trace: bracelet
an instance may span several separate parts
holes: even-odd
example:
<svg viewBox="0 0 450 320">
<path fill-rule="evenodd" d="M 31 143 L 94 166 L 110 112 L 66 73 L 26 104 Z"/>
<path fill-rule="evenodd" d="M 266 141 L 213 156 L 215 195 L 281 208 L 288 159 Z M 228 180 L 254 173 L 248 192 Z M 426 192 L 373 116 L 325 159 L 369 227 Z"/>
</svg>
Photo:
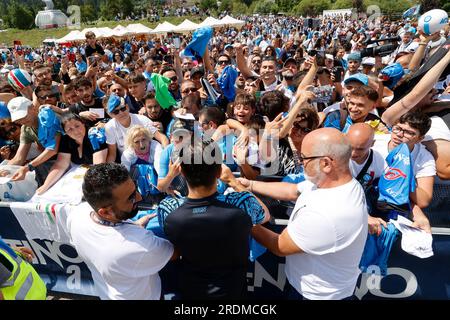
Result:
<svg viewBox="0 0 450 320">
<path fill-rule="evenodd" d="M 428 45 L 428 43 L 422 42 L 420 42 L 419 45 Z"/>
<path fill-rule="evenodd" d="M 255 181 L 251 180 L 250 179 L 249 191 L 252 192 L 253 192 L 253 182 Z"/>
</svg>

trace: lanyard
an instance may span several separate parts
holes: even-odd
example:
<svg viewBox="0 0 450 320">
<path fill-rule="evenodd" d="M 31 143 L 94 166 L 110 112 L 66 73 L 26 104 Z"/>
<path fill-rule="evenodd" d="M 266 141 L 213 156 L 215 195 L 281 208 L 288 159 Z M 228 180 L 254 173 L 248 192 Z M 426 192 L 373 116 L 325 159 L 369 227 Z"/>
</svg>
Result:
<svg viewBox="0 0 450 320">
<path fill-rule="evenodd" d="M 134 223 L 126 222 L 118 222 L 116 223 L 102 219 L 93 211 L 92 211 L 90 215 L 93 221 L 101 225 L 106 226 L 114 227 L 119 226 L 123 224 L 132 224 Z"/>
</svg>

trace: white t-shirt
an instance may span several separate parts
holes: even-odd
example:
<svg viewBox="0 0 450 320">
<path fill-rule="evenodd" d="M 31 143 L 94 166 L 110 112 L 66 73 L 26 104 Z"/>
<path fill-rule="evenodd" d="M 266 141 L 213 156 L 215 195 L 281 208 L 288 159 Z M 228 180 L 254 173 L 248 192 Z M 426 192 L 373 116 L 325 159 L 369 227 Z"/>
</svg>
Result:
<svg viewBox="0 0 450 320">
<path fill-rule="evenodd" d="M 440 139 L 450 141 L 450 130 L 446 124 L 443 119 L 437 116 L 433 116 L 429 119 L 431 119 L 431 127 L 429 131 L 427 132 L 423 141 L 439 140 Z"/>
<path fill-rule="evenodd" d="M 305 253 L 290 255 L 286 257 L 286 266 L 285 271 L 289 282 L 304 298 L 316 300 L 328 299 L 342 299 L 352 295 L 360 272 L 359 265 L 368 232 L 368 215 L 363 187 L 353 178 L 350 182 L 335 188 L 318 189 L 308 181 L 298 184 L 298 189 L 301 193 L 297 201 L 287 227 L 288 234 L 297 246 L 302 249 Z"/>
<path fill-rule="evenodd" d="M 420 143 L 419 143 L 414 146 L 413 152 L 412 150 L 411 155 L 411 160 L 414 165 L 413 170 L 415 178 L 427 177 L 436 175 L 436 168 L 435 161 L 431 153 Z M 389 153 L 388 144 L 391 138 L 391 135 L 386 134 L 382 135 L 375 135 L 375 143 L 373 149 L 377 151 L 381 154 L 384 159 L 386 159 Z"/>
<path fill-rule="evenodd" d="M 101 225 L 93 221 L 90 215 L 92 209 L 86 202 L 74 208 L 73 212 L 68 215 L 67 225 L 72 244 L 88 267 L 91 272 L 98 295 L 102 299 L 127 300 L 159 300 L 161 293 L 161 282 L 158 272 L 167 264 L 173 253 L 173 246 L 169 241 L 155 236 L 152 232 L 134 224 L 126 223 L 114 227 Z"/>
<path fill-rule="evenodd" d="M 160 174 L 160 156 L 163 149 L 160 143 L 154 140 L 151 141 L 151 142 L 148 162 L 153 165 L 158 175 Z M 132 165 L 137 161 L 138 157 L 133 149 L 127 148 L 123 153 L 121 157 L 121 163 L 129 170 Z"/>
<path fill-rule="evenodd" d="M 372 149 L 373 153 L 373 158 L 372 162 L 366 172 L 372 177 L 372 181 L 374 179 L 380 178 L 382 176 L 387 165 L 384 158 L 382 157 L 380 153 Z M 364 167 L 367 162 L 369 158 L 369 157 L 361 164 L 359 164 L 352 160 L 349 161 L 349 165 L 352 176 L 356 178 Z"/>
<path fill-rule="evenodd" d="M 125 139 L 128 129 L 135 125 L 141 125 L 149 129 L 153 135 L 158 130 L 153 124 L 151 120 L 145 116 L 141 115 L 133 114 L 130 113 L 131 121 L 130 125 L 127 129 L 119 123 L 116 119 L 112 119 L 105 125 L 106 143 L 109 144 L 116 144 L 120 154 L 124 152 L 125 147 L 124 142 L 125 144 Z"/>
</svg>

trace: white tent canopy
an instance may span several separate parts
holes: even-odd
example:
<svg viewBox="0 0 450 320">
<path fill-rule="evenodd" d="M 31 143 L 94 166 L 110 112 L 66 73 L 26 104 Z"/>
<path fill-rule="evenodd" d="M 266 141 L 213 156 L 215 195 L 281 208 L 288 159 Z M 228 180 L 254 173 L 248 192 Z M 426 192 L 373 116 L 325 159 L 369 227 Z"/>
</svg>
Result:
<svg viewBox="0 0 450 320">
<path fill-rule="evenodd" d="M 182 23 L 175 27 L 173 31 L 176 32 L 187 32 L 195 30 L 200 27 L 199 26 L 199 25 L 187 19 L 185 19 Z"/>
<path fill-rule="evenodd" d="M 112 36 L 115 36 L 120 37 L 125 36 L 131 34 L 131 33 L 127 28 L 122 26 L 123 25 L 119 25 L 112 29 Z"/>
<path fill-rule="evenodd" d="M 151 33 L 154 34 L 164 34 L 169 32 L 173 32 L 175 28 L 176 27 L 172 24 L 166 21 L 157 26 Z"/>
<path fill-rule="evenodd" d="M 102 27 L 104 28 L 97 28 L 97 30 L 99 33 L 99 35 L 98 36 L 96 32 L 96 34 L 98 38 L 105 38 L 113 36 L 113 30 L 111 28 L 107 27 Z"/>
<path fill-rule="evenodd" d="M 244 26 L 245 22 L 234 18 L 228 15 L 227 15 L 220 20 L 220 21 L 223 25 L 227 25 L 239 28 L 243 26 Z"/>
<path fill-rule="evenodd" d="M 81 32 L 78 30 L 74 30 L 65 36 L 61 38 L 56 41 L 58 43 L 62 43 L 67 42 L 84 40 L 85 39 L 85 35 Z"/>
<path fill-rule="evenodd" d="M 127 30 L 134 34 L 147 34 L 151 32 L 152 30 L 144 25 L 139 23 L 135 24 L 131 24 L 126 27 Z"/>
<path fill-rule="evenodd" d="M 223 23 L 219 20 L 213 17 L 207 17 L 203 22 L 198 25 L 201 27 L 205 26 L 218 27 L 223 26 Z"/>
</svg>

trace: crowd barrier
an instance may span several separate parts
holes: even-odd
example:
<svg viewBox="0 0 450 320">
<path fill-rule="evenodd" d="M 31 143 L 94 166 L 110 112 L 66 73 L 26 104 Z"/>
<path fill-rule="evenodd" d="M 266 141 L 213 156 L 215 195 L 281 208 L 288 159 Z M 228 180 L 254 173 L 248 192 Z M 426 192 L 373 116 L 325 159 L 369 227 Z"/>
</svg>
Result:
<svg viewBox="0 0 450 320">
<path fill-rule="evenodd" d="M 433 233 L 433 246 L 434 256 L 426 259 L 421 259 L 406 253 L 401 249 L 399 239 L 394 245 L 388 263 L 388 272 L 386 276 L 381 278 L 374 273 L 360 276 L 355 293 L 356 299 L 450 299 L 450 227 L 450 181 L 437 181 L 434 187 L 433 202 L 426 211 L 431 221 Z M 90 272 L 85 264 L 71 245 L 66 242 L 59 242 L 47 240 L 32 239 L 27 236 L 12 211 L 16 203 L 10 203 L 0 202 L 0 234 L 7 243 L 13 245 L 30 247 L 35 253 L 34 264 L 38 272 L 46 283 L 50 291 L 89 296 L 96 296 Z M 274 256 L 270 252 L 266 252 L 249 265 L 247 274 L 248 290 L 250 299 L 283 299 L 287 281 L 284 270 L 285 259 Z M 174 295 L 175 282 L 173 277 L 176 262 L 170 262 L 160 273 L 162 280 L 165 299 L 171 299 Z M 278 213 L 271 222 L 269 227 L 277 232 L 281 232 L 287 224 L 287 218 Z M 33 210 L 40 210 L 52 220 L 50 207 L 35 205 Z M 272 208 L 275 203 L 270 203 Z"/>
</svg>

